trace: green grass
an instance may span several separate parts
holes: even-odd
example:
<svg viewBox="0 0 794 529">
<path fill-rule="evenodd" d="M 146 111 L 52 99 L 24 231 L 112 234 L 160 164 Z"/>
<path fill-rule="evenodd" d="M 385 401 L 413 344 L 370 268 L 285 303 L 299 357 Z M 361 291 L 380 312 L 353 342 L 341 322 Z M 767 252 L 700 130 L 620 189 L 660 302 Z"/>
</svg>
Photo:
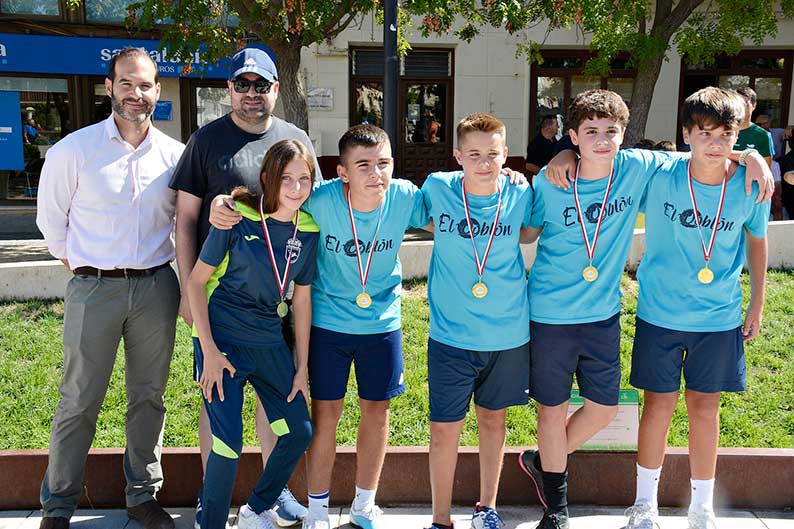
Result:
<svg viewBox="0 0 794 529">
<path fill-rule="evenodd" d="M 50 422 L 58 400 L 58 386 L 62 366 L 61 335 L 63 303 L 59 301 L 0 302 L 0 449 L 47 448 Z M 746 347 L 748 370 L 748 392 L 723 395 L 721 446 L 794 447 L 794 271 L 769 273 L 763 334 Z M 426 299 L 426 284 L 422 281 L 406 282 L 403 301 L 403 323 L 407 392 L 393 401 L 390 440 L 391 445 L 426 445 L 429 441 L 426 353 L 429 312 Z M 192 346 L 187 328 L 180 322 L 167 396 L 168 417 L 165 435 L 165 446 L 197 446 L 199 391 L 192 381 Z M 126 403 L 123 380 L 123 355 L 119 353 L 108 394 L 101 412 L 94 447 L 124 446 L 124 415 Z M 625 275 L 622 284 L 624 293 L 621 356 L 624 387 L 628 387 L 631 343 L 633 338 L 637 283 Z M 507 428 L 507 445 L 530 445 L 535 443 L 537 429 L 534 405 L 509 409 Z M 338 444 L 355 445 L 358 418 L 354 380 L 352 375 L 345 410 L 338 433 Z M 687 422 L 682 398 L 669 434 L 671 446 L 687 445 Z M 253 417 L 253 398 L 249 392 L 245 413 L 245 445 L 257 445 Z M 476 423 L 471 412 L 465 423 L 462 444 L 477 445 Z M 747 275 L 742 276 L 746 300 L 749 294 Z"/>
</svg>

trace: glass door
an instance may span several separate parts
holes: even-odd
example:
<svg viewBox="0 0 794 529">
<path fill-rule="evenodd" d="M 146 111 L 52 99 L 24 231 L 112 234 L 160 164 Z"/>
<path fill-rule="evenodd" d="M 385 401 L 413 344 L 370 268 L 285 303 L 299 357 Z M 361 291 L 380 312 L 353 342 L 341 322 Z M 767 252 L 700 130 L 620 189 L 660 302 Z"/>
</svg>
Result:
<svg viewBox="0 0 794 529">
<path fill-rule="evenodd" d="M 401 80 L 399 89 L 400 95 L 398 141 L 397 166 L 398 176 L 408 179 L 420 186 L 430 172 L 451 169 L 452 140 L 451 111 L 452 107 L 450 82 L 429 80 L 418 82 Z"/>
</svg>

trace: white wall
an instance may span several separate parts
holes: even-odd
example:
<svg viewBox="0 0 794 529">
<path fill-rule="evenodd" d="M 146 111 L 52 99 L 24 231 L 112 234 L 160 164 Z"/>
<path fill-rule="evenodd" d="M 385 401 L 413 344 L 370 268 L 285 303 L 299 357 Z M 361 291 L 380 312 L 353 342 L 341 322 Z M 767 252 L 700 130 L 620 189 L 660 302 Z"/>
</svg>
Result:
<svg viewBox="0 0 794 529">
<path fill-rule="evenodd" d="M 172 120 L 168 121 L 154 121 L 155 127 L 175 139 L 181 142 L 181 107 L 179 83 L 179 78 L 168 78 L 160 77 L 161 90 L 160 101 L 172 101 Z"/>
</svg>

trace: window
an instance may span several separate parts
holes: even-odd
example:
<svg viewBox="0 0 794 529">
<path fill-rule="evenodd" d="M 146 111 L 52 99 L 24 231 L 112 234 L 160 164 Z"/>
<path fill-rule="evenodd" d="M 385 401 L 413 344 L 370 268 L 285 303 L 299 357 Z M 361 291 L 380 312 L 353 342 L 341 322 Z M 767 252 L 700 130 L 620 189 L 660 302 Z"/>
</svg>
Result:
<svg viewBox="0 0 794 529">
<path fill-rule="evenodd" d="M 543 63 L 531 66 L 531 79 L 529 133 L 529 139 L 533 138 L 539 130 L 540 121 L 547 115 L 557 115 L 564 121 L 568 105 L 576 95 L 586 90 L 599 88 L 612 90 L 619 94 L 628 104 L 634 84 L 635 71 L 627 68 L 627 57 L 620 56 L 613 60 L 610 77 L 588 77 L 584 75 L 584 67 L 590 55 L 590 51 L 582 50 L 549 50 L 543 52 Z"/>
<path fill-rule="evenodd" d="M 228 88 L 224 86 L 194 86 L 196 106 L 196 123 L 199 128 L 230 112 L 231 110 L 231 101 Z"/>
<path fill-rule="evenodd" d="M 106 22 L 122 24 L 129 14 L 128 7 L 135 0 L 84 0 L 86 20 L 90 22 Z M 167 24 L 172 23 L 172 19 L 168 18 L 156 21 L 159 24 Z M 234 18 L 237 22 L 232 26 L 239 24 L 239 20 L 230 16 L 229 19 Z M 135 11 L 140 14 L 140 9 Z"/>
<path fill-rule="evenodd" d="M 47 16 L 60 16 L 59 0 L 0 0 L 0 13 L 7 14 L 21 14 Z"/>
<path fill-rule="evenodd" d="M 115 22 L 122 23 L 128 15 L 127 7 L 133 0 L 85 0 L 85 12 L 87 21 Z"/>
<path fill-rule="evenodd" d="M 15 91 L 20 93 L 20 122 L 24 125 L 23 132 L 25 167 L 20 171 L 0 171 L 0 198 L 17 199 L 36 199 L 39 176 L 46 151 L 54 144 L 71 131 L 70 112 L 70 104 L 67 79 L 60 78 L 0 77 L 0 91 Z"/>
<path fill-rule="evenodd" d="M 436 48 L 411 49 L 406 56 L 400 58 L 397 88 L 396 142 L 392 145 L 395 163 L 395 173 L 420 186 L 430 171 L 453 167 L 452 157 L 454 50 Z M 350 124 L 372 124 L 383 127 L 384 114 L 384 52 L 382 48 L 352 48 L 350 54 Z"/>
<path fill-rule="evenodd" d="M 788 125 L 787 118 L 790 101 L 792 61 L 794 55 L 791 51 L 773 50 L 766 51 L 758 50 L 746 50 L 734 56 L 719 55 L 711 66 L 700 63 L 692 64 L 682 61 L 682 75 L 681 92 L 679 98 L 682 101 L 697 90 L 707 86 L 718 86 L 723 88 L 734 89 L 748 86 L 756 91 L 758 99 L 753 121 L 760 114 L 768 115 L 770 119 L 770 126 L 776 128 Z"/>
</svg>

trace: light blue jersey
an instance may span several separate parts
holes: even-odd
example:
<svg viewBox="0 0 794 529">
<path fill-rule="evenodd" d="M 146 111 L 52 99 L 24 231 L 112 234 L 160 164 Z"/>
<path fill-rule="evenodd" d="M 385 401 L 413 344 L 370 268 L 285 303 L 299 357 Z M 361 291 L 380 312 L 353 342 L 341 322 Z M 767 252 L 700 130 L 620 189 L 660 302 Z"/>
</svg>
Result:
<svg viewBox="0 0 794 529">
<path fill-rule="evenodd" d="M 678 331 L 707 332 L 727 331 L 742 326 L 742 296 L 739 279 L 745 258 L 745 228 L 754 238 L 766 237 L 770 203 L 754 204 L 759 190 L 756 183 L 751 197 L 745 194 L 745 169 L 741 166 L 728 181 L 721 218 L 715 221 L 722 185 L 706 185 L 693 180 L 693 187 L 700 216 L 703 236 L 707 249 L 715 223 L 718 230 L 709 264 L 715 278 L 709 285 L 698 282 L 697 275 L 705 263 L 688 184 L 686 159 L 678 159 L 664 164 L 649 186 L 645 205 L 646 219 L 646 251 L 638 271 L 640 291 L 636 316 L 654 325 Z"/>
<path fill-rule="evenodd" d="M 432 173 L 424 184 L 422 190 L 429 215 L 434 219 L 434 246 L 429 269 L 428 296 L 430 307 L 430 337 L 435 341 L 458 348 L 477 351 L 495 351 L 511 349 L 524 344 L 529 340 L 528 314 L 529 308 L 526 293 L 526 270 L 519 243 L 520 228 L 528 226 L 533 192 L 529 185 L 510 185 L 505 176 L 500 176 L 502 191 L 502 207 L 491 250 L 487 260 L 483 279 L 490 293 L 478 300 L 472 293 L 472 287 L 478 280 L 474 254 L 461 193 L 462 171 Z M 480 261 L 488 243 L 497 210 L 498 195 L 478 196 L 467 194 L 471 215 L 472 227 Z"/>
<path fill-rule="evenodd" d="M 535 195 L 530 226 L 543 229 L 538 245 L 536 259 L 532 267 L 529 279 L 530 316 L 532 321 L 549 324 L 571 324 L 588 323 L 606 320 L 620 311 L 620 282 L 625 265 L 641 200 L 652 174 L 667 160 L 674 156 L 663 152 L 635 149 L 618 151 L 614 161 L 614 177 L 592 263 L 599 273 L 594 282 L 585 282 L 582 272 L 590 264 L 582 231 L 578 218 L 572 186 L 566 191 L 551 185 L 545 177 L 545 168 L 535 179 Z M 579 180 L 578 191 L 588 238 L 592 246 L 596 227 L 609 178 L 596 180 Z"/>
<path fill-rule="evenodd" d="M 408 180 L 392 179 L 384 198 L 381 225 L 373 250 L 372 243 L 379 217 L 379 210 L 364 213 L 353 210 L 362 265 L 365 270 L 370 252 L 374 251 L 366 289 L 372 300 L 371 306 L 365 309 L 358 306 L 355 300 L 362 290 L 354 241 L 343 182 L 337 179 L 316 188 L 302 208 L 310 212 L 320 228 L 317 273 L 312 287 L 313 325 L 328 330 L 351 334 L 374 334 L 394 331 L 401 327 L 401 263 L 397 255 L 406 229 L 410 227 L 424 227 L 429 221 L 420 190 Z"/>
</svg>

